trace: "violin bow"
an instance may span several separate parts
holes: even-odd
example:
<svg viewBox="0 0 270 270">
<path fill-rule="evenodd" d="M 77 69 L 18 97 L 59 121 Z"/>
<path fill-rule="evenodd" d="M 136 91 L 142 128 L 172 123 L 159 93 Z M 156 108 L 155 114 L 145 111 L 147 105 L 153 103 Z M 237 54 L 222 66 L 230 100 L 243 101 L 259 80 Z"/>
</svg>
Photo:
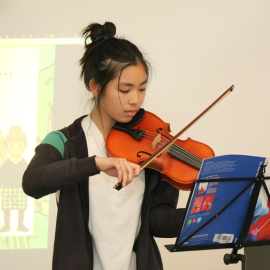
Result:
<svg viewBox="0 0 270 270">
<path fill-rule="evenodd" d="M 230 93 L 232 92 L 235 87 L 233 85 L 230 87 L 219 97 L 209 106 L 199 115 L 185 127 L 172 138 L 155 152 L 140 165 L 141 167 L 141 171 L 149 164 L 158 156 L 164 151 L 172 145 L 178 138 L 181 135 L 195 123 L 204 115 L 211 109 L 219 102 L 224 98 Z M 121 190 L 122 186 L 122 181 L 120 181 L 114 186 L 112 187 L 118 190 Z"/>
</svg>

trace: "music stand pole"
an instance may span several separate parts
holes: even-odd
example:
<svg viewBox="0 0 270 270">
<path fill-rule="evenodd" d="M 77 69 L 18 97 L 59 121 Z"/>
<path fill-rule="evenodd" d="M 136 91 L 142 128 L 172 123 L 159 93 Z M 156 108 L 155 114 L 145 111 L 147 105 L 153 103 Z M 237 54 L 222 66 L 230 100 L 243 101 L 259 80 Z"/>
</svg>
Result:
<svg viewBox="0 0 270 270">
<path fill-rule="evenodd" d="M 227 265 L 231 264 L 235 264 L 239 262 L 240 260 L 242 263 L 242 270 L 246 270 L 246 265 L 247 255 L 243 254 L 244 255 L 240 254 L 237 254 L 238 250 L 238 248 L 236 247 L 234 248 L 233 249 L 233 250 L 231 254 L 225 254 L 224 257 L 224 263 Z"/>
<path fill-rule="evenodd" d="M 238 239 L 238 241 L 235 245 L 231 254 L 225 254 L 224 257 L 224 263 L 227 265 L 231 264 L 235 264 L 239 262 L 240 260 L 242 263 L 242 270 L 246 270 L 246 263 L 247 257 L 244 253 L 244 255 L 240 254 L 237 254 L 238 250 L 242 248 L 243 241 L 242 241 Z M 256 201 L 258 200 L 259 192 L 262 186 L 264 186 L 265 191 L 267 195 L 268 199 L 270 199 L 269 193 L 265 183 L 264 181 L 264 177 L 265 169 L 266 165 L 261 165 L 261 166 L 257 180 L 259 181 L 258 186 L 258 194 L 256 197 Z M 250 222 L 248 222 L 248 229 L 250 226 Z M 244 233 L 245 235 L 246 238 L 247 231 Z M 243 230 L 242 228 L 242 232 L 243 234 Z M 240 234 L 240 238 L 241 240 L 241 236 Z"/>
</svg>

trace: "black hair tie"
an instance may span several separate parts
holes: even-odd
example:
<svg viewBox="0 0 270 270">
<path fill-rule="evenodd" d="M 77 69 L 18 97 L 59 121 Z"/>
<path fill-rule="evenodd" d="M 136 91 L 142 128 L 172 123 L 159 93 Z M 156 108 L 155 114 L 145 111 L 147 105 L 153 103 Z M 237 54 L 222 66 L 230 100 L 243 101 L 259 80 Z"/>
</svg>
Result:
<svg viewBox="0 0 270 270">
<path fill-rule="evenodd" d="M 97 37 L 94 41 L 95 42 L 103 38 L 103 40 L 107 40 L 109 38 L 106 36 L 101 36 Z"/>
</svg>

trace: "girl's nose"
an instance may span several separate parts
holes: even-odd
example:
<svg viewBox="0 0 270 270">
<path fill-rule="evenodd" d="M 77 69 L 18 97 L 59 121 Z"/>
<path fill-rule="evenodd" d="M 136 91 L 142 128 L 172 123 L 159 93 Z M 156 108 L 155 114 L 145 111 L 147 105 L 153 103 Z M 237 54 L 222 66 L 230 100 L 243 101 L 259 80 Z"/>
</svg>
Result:
<svg viewBox="0 0 270 270">
<path fill-rule="evenodd" d="M 139 91 L 137 90 L 131 91 L 134 93 L 132 93 L 130 98 L 129 101 L 130 104 L 138 104 L 140 100 L 140 98 Z"/>
</svg>

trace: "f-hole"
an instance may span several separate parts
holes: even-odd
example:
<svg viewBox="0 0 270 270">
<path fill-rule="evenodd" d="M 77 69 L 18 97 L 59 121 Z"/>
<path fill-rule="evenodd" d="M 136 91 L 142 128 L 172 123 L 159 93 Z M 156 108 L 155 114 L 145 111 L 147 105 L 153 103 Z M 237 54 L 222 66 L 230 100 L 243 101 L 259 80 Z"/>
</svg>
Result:
<svg viewBox="0 0 270 270">
<path fill-rule="evenodd" d="M 167 137 L 160 133 L 161 130 L 162 132 L 163 128 L 159 128 L 155 131 L 158 131 L 156 132 L 162 135 L 162 137 L 163 137 L 167 139 L 168 140 L 169 140 L 171 139 Z"/>
<path fill-rule="evenodd" d="M 157 133 L 161 134 L 160 133 L 161 130 L 162 132 L 163 128 L 162 128 L 158 128 L 157 131 Z"/>
<path fill-rule="evenodd" d="M 140 158 L 141 158 L 141 155 L 139 154 L 143 154 L 142 153 L 147 155 L 152 156 L 152 154 L 144 151 L 140 151 L 137 153 L 137 157 Z M 161 155 L 161 154 L 157 156 L 158 157 L 162 156 Z"/>
</svg>

